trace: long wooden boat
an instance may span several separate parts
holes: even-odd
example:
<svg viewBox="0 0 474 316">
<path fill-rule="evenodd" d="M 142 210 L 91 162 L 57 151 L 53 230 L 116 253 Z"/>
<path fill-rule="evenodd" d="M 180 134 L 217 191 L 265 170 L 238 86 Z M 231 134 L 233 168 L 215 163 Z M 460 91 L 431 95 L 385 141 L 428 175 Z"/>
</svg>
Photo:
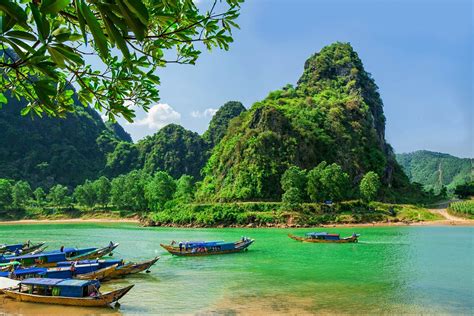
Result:
<svg viewBox="0 0 474 316">
<path fill-rule="evenodd" d="M 80 254 L 73 256 L 67 256 L 66 260 L 71 261 L 76 261 L 94 259 L 100 258 L 107 255 L 112 253 L 114 249 L 118 247 L 120 243 L 110 243 L 108 246 L 90 251 L 90 252 Z"/>
<path fill-rule="evenodd" d="M 30 254 L 18 256 L 14 256 L 0 255 L 0 263 L 7 263 L 12 261 L 16 261 L 20 262 L 23 267 L 35 266 L 40 267 L 54 267 L 58 262 L 67 261 L 67 257 L 71 257 L 89 254 L 98 248 L 84 248 L 80 249 L 72 248 L 62 248 L 59 250 L 49 251 L 36 254 Z"/>
<path fill-rule="evenodd" d="M 355 232 L 352 236 L 341 238 L 339 234 L 329 234 L 325 232 L 313 232 L 305 234 L 305 237 L 296 236 L 291 234 L 287 234 L 290 238 L 301 242 L 320 243 L 357 243 L 359 238 L 360 234 L 355 234 Z"/>
<path fill-rule="evenodd" d="M 88 273 L 75 275 L 74 277 L 75 279 L 86 280 L 103 280 L 111 277 L 116 270 L 118 266 L 117 264 L 112 266 L 107 267 Z"/>
<path fill-rule="evenodd" d="M 107 306 L 117 301 L 130 291 L 134 284 L 102 295 L 98 290 L 101 284 L 97 281 L 85 280 L 72 280 L 40 278 L 25 279 L 20 283 L 18 289 L 4 289 L 3 292 L 9 297 L 24 302 L 65 305 L 91 307 L 100 307 Z"/>
<path fill-rule="evenodd" d="M 35 251 L 42 247 L 45 243 L 46 242 L 42 242 L 34 244 L 27 242 L 28 243 L 9 245 L 0 245 L 0 253 L 6 255 L 25 255 Z"/>
<path fill-rule="evenodd" d="M 136 263 L 130 262 L 132 263 L 127 263 L 121 266 L 119 266 L 109 275 L 107 279 L 111 279 L 125 276 L 127 275 L 139 273 L 146 270 L 148 273 L 148 269 L 156 263 L 160 258 L 160 257 L 153 258 L 153 259 L 141 262 Z"/>
<path fill-rule="evenodd" d="M 227 254 L 239 252 L 248 250 L 248 248 L 255 240 L 247 238 L 243 238 L 236 242 L 225 242 L 221 241 L 211 242 L 198 241 L 188 242 L 180 242 L 177 247 L 175 242 L 169 245 L 159 244 L 163 248 L 173 255 L 180 256 L 201 256 L 214 255 Z"/>
</svg>

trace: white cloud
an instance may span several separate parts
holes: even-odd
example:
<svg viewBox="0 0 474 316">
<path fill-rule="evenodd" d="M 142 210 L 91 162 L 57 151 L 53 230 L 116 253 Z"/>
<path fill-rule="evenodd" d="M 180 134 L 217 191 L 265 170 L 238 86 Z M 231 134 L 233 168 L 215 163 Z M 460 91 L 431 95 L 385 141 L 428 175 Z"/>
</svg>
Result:
<svg viewBox="0 0 474 316">
<path fill-rule="evenodd" d="M 146 126 L 150 129 L 159 129 L 171 123 L 179 123 L 181 118 L 181 114 L 173 109 L 170 105 L 161 103 L 152 106 L 146 114 L 145 118 L 135 121 L 132 125 Z"/>
<path fill-rule="evenodd" d="M 211 117 L 215 115 L 215 113 L 219 110 L 217 109 L 212 108 L 208 108 L 201 112 L 199 111 L 192 111 L 191 114 L 192 117 L 197 118 Z"/>
</svg>

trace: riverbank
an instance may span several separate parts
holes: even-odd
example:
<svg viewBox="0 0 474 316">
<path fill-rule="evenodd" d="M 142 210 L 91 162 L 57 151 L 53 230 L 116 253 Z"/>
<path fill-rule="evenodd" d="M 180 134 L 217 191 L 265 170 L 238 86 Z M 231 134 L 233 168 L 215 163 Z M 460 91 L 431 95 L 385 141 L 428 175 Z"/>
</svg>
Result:
<svg viewBox="0 0 474 316">
<path fill-rule="evenodd" d="M 338 228 L 365 227 L 418 226 L 474 226 L 474 220 L 469 220 L 455 221 L 446 219 L 444 220 L 409 222 L 379 222 L 365 223 L 343 224 L 338 223 L 332 224 L 310 225 L 289 225 L 285 224 L 269 225 L 232 225 L 226 226 L 220 225 L 211 227 L 188 224 L 190 225 L 161 225 L 160 227 L 185 228 L 283 228 L 315 228 L 320 227 L 329 228 L 333 227 Z M 148 225 L 139 219 L 121 219 L 99 218 L 89 219 L 75 218 L 73 219 L 48 219 L 36 220 L 30 219 L 10 221 L 0 221 L 0 225 L 13 225 L 36 224 L 61 224 L 94 223 L 126 223 L 135 224 L 146 227 L 150 227 L 153 225 Z M 158 227 L 155 225 L 152 227 Z"/>
<path fill-rule="evenodd" d="M 28 224 L 57 224 L 78 223 L 134 223 L 139 224 L 141 219 L 135 218 L 124 218 L 120 219 L 110 218 L 70 218 L 68 219 L 28 219 L 8 221 L 0 221 L 0 225 L 5 225 Z"/>
<path fill-rule="evenodd" d="M 303 204 L 297 211 L 283 210 L 281 203 L 271 202 L 256 202 L 201 204 L 185 204 L 156 213 L 140 214 L 114 210 L 75 211 L 63 210 L 48 214 L 44 212 L 30 213 L 37 216 L 26 216 L 22 218 L 0 218 L 0 224 L 73 223 L 132 223 L 143 226 L 186 228 L 273 228 L 342 227 L 402 226 L 441 226 L 474 226 L 474 220 L 449 214 L 445 209 L 428 209 L 418 206 L 403 204 L 388 204 L 376 202 L 368 204 L 364 204 L 359 201 L 348 201 L 329 206 L 311 203 Z"/>
</svg>

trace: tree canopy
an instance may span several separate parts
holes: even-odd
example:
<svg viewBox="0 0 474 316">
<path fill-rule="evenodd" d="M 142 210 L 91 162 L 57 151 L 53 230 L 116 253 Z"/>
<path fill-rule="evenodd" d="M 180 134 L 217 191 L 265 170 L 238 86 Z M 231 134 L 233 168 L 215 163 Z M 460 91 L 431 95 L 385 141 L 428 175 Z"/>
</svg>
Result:
<svg viewBox="0 0 474 316">
<path fill-rule="evenodd" d="M 124 0 L 93 1 L 79 0 L 49 0 L 37 1 L 1 0 L 0 5 L 0 73 L 0 103 L 7 103 L 3 92 L 10 91 L 15 97 L 27 99 L 28 105 L 22 109 L 22 114 L 32 113 L 37 115 L 62 116 L 74 110 L 72 101 L 73 87 L 77 87 L 79 100 L 85 105 L 93 103 L 96 108 L 104 112 L 113 120 L 119 115 L 130 121 L 135 117 L 131 104 L 146 109 L 154 102 L 158 101 L 160 79 L 156 74 L 157 69 L 170 63 L 195 64 L 203 47 L 207 49 L 218 48 L 227 50 L 232 40 L 232 29 L 239 27 L 236 23 L 242 0 L 211 1 L 209 8 L 200 10 L 193 0 L 168 0 L 164 1 Z"/>
<path fill-rule="evenodd" d="M 368 202 L 372 201 L 377 197 L 377 193 L 380 188 L 380 182 L 379 177 L 375 172 L 371 171 L 367 173 L 366 173 L 362 179 L 359 186 L 360 194 L 363 199 Z"/>
</svg>

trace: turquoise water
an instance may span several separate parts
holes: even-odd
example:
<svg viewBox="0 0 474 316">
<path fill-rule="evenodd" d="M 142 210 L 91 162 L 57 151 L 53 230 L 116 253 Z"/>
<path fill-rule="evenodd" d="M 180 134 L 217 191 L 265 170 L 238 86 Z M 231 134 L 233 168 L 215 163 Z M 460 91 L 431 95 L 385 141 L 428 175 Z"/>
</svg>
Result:
<svg viewBox="0 0 474 316">
<path fill-rule="evenodd" d="M 0 297 L 0 313 L 47 314 L 91 314 L 99 313 L 146 314 L 219 313 L 225 314 L 246 313 L 272 314 L 333 313 L 371 314 L 398 313 L 472 314 L 474 310 L 473 249 L 474 227 L 376 227 L 323 229 L 330 232 L 339 232 L 343 236 L 357 232 L 362 234 L 359 244 L 318 244 L 300 243 L 288 238 L 287 233 L 302 234 L 313 229 L 197 229 L 143 228 L 130 224 L 62 224 L 0 225 L 0 244 L 27 240 L 48 242 L 51 248 L 58 248 L 62 245 L 80 247 L 105 245 L 112 240 L 121 243 L 113 257 L 139 261 L 159 255 L 161 258 L 148 275 L 144 273 L 104 284 L 104 290 L 135 284 L 134 289 L 120 301 L 121 305 L 118 310 L 102 310 L 19 303 Z M 257 240 L 247 253 L 191 258 L 172 257 L 158 245 L 175 240 L 236 240 L 244 235 Z"/>
</svg>

